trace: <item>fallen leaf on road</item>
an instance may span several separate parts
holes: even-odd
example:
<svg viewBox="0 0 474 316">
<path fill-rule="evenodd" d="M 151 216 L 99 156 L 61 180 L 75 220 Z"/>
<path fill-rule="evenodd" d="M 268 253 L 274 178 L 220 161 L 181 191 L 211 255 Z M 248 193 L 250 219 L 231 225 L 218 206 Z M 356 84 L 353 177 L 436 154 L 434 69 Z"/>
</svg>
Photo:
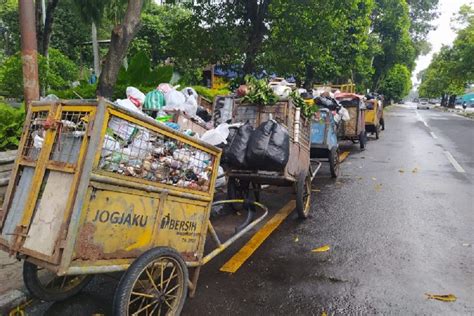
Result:
<svg viewBox="0 0 474 316">
<path fill-rule="evenodd" d="M 298 242 L 299 240 L 299 238 L 297 236 L 294 240 L 294 242 Z"/>
<path fill-rule="evenodd" d="M 438 295 L 425 293 L 428 299 L 435 299 L 440 301 L 449 302 L 453 302 L 457 300 L 457 298 L 456 296 L 452 294 L 444 295 Z"/>
<path fill-rule="evenodd" d="M 402 173 L 406 172 L 402 169 L 397 170 L 400 172 L 398 173 Z"/>
<path fill-rule="evenodd" d="M 381 190 L 382 188 L 382 184 L 376 184 L 375 187 L 375 189 L 377 192 Z"/>
<path fill-rule="evenodd" d="M 418 171 L 417 167 L 416 169 L 415 167 L 412 171 L 412 173 L 417 173 Z"/>
<path fill-rule="evenodd" d="M 362 180 L 364 178 L 362 177 L 358 177 L 358 180 Z"/>
<path fill-rule="evenodd" d="M 468 243 L 463 243 L 462 246 L 466 247 L 470 247 L 470 244 Z"/>
<path fill-rule="evenodd" d="M 330 250 L 330 249 L 329 245 L 324 245 L 324 246 L 317 248 L 313 249 L 312 252 L 325 252 L 329 250 Z"/>
<path fill-rule="evenodd" d="M 377 178 L 373 177 L 372 176 L 372 180 L 375 181 L 377 180 Z"/>
<path fill-rule="evenodd" d="M 317 189 L 312 189 L 312 192 L 321 192 L 321 190 Z"/>
<path fill-rule="evenodd" d="M 327 316 L 327 314 L 324 310 L 321 315 L 322 316 Z"/>
</svg>

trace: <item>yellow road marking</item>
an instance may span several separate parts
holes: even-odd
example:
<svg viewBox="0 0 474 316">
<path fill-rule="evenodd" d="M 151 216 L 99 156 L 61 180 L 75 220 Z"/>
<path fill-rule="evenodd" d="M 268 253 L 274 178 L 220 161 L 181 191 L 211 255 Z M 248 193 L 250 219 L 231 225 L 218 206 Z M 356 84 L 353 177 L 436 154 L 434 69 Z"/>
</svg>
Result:
<svg viewBox="0 0 474 316">
<path fill-rule="evenodd" d="M 224 272 L 235 273 L 245 262 L 271 234 L 296 207 L 296 200 L 291 200 L 282 208 L 259 230 L 255 234 L 237 253 L 220 268 L 220 271 Z"/>
<path fill-rule="evenodd" d="M 347 158 L 350 153 L 351 152 L 345 151 L 347 152 L 342 152 L 339 156 L 339 161 L 342 162 Z"/>
</svg>

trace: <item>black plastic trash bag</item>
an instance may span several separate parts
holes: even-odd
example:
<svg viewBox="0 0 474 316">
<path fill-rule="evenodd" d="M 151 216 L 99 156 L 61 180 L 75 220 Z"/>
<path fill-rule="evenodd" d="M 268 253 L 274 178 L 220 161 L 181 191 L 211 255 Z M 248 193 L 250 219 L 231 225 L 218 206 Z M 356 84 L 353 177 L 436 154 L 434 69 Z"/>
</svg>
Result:
<svg viewBox="0 0 474 316">
<path fill-rule="evenodd" d="M 248 143 L 246 156 L 248 168 L 255 170 L 276 171 L 282 171 L 285 167 L 289 159 L 289 137 L 287 129 L 273 120 L 271 120 L 261 124 L 252 134 Z"/>
<path fill-rule="evenodd" d="M 235 134 L 229 142 L 228 146 L 226 146 L 224 154 L 225 158 L 225 163 L 234 168 L 246 168 L 246 151 L 249 140 L 254 129 L 249 122 L 247 122 L 239 128 Z"/>
<path fill-rule="evenodd" d="M 336 110 L 338 106 L 338 102 L 334 99 L 329 97 L 323 97 L 319 96 L 314 99 L 315 104 L 321 107 L 327 108 L 332 111 Z"/>
</svg>

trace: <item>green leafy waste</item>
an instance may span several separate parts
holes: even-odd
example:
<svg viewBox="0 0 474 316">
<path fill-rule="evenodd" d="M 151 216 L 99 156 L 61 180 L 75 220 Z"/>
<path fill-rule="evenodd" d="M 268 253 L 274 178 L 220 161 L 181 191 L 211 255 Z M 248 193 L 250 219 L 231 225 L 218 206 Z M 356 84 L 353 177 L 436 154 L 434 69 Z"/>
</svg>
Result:
<svg viewBox="0 0 474 316">
<path fill-rule="evenodd" d="M 257 79 L 252 76 L 246 76 L 245 79 L 246 84 L 249 90 L 248 94 L 242 98 L 242 103 L 246 103 L 258 105 L 274 105 L 279 99 L 279 98 L 268 85 L 267 81 L 262 79 Z"/>
</svg>

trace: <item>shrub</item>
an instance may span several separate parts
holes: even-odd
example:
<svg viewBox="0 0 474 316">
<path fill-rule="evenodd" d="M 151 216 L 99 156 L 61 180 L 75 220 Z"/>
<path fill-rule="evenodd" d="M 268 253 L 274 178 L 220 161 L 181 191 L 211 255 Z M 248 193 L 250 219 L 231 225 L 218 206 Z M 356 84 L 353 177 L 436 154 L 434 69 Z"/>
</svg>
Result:
<svg viewBox="0 0 474 316">
<path fill-rule="evenodd" d="M 46 86 L 53 90 L 66 89 L 70 87 L 70 83 L 78 79 L 78 67 L 58 50 L 54 49 L 49 49 L 49 64 L 44 56 L 38 55 L 38 65 L 40 84 L 42 87 Z M 0 66 L 0 94 L 9 97 L 16 98 L 23 95 L 23 85 L 22 66 L 20 53 L 19 52 L 5 60 L 2 66 Z"/>
<path fill-rule="evenodd" d="M 3 151 L 12 149 L 16 149 L 18 146 L 22 131 L 23 124 L 25 119 L 25 114 L 24 107 L 18 109 L 14 108 L 9 105 L 5 103 L 0 102 L 0 151 Z"/>
<path fill-rule="evenodd" d="M 206 87 L 200 86 L 192 86 L 192 88 L 194 88 L 198 94 L 212 101 L 216 96 L 221 95 L 226 95 L 230 94 L 230 90 L 223 88 L 225 89 L 210 89 Z"/>
</svg>

